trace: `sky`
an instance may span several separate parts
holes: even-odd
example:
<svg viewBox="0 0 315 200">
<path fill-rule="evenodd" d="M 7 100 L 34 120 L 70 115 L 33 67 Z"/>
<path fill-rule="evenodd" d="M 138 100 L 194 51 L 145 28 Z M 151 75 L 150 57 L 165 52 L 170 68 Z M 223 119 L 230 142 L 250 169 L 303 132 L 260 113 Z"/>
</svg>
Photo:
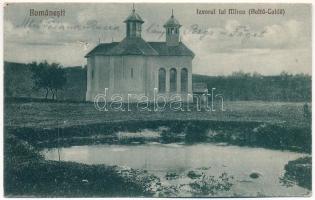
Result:
<svg viewBox="0 0 315 200">
<path fill-rule="evenodd" d="M 275 75 L 284 71 L 295 74 L 300 73 L 311 74 L 312 69 L 311 50 L 311 4 L 305 4 L 187 4 L 156 3 L 146 4 L 136 3 L 135 7 L 136 11 L 145 22 L 142 27 L 142 38 L 147 41 L 165 41 L 165 37 L 163 25 L 170 17 L 173 8 L 175 17 L 181 24 L 181 41 L 193 51 L 196 55 L 193 60 L 193 73 L 208 75 L 228 75 L 233 72 L 242 71 L 248 73 L 259 73 L 265 75 Z M 119 43 L 125 36 L 125 26 L 123 22 L 132 11 L 132 3 L 94 3 L 88 4 L 60 3 L 56 4 L 40 3 L 12 3 L 5 6 L 4 19 L 4 60 L 24 63 L 47 60 L 51 62 L 57 62 L 66 67 L 86 64 L 85 55 L 98 44 L 115 41 Z M 30 9 L 39 10 L 65 10 L 65 16 L 56 17 L 46 16 L 30 16 Z M 284 15 L 248 15 L 248 9 L 263 9 L 281 9 L 285 11 Z M 231 9 L 246 10 L 246 15 L 238 15 L 218 14 L 219 9 Z M 216 14 L 197 14 L 197 10 L 216 10 Z"/>
</svg>

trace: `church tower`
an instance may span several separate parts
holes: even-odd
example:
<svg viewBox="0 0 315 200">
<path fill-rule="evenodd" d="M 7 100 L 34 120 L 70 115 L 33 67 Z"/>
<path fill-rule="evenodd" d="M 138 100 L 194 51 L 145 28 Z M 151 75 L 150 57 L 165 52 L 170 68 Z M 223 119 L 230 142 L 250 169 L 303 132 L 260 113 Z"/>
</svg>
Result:
<svg viewBox="0 0 315 200">
<path fill-rule="evenodd" d="M 173 10 L 172 9 L 172 14 L 170 19 L 164 24 L 164 28 L 166 29 L 166 42 L 167 46 L 178 46 L 179 44 L 179 40 L 180 30 L 179 30 L 181 26 L 177 20 L 175 18 L 173 14 Z"/>
<path fill-rule="evenodd" d="M 133 8 L 132 12 L 124 22 L 125 24 L 126 22 L 126 35 L 127 39 L 137 38 L 141 38 L 141 27 L 144 22 L 141 18 L 135 11 L 134 5 Z"/>
</svg>

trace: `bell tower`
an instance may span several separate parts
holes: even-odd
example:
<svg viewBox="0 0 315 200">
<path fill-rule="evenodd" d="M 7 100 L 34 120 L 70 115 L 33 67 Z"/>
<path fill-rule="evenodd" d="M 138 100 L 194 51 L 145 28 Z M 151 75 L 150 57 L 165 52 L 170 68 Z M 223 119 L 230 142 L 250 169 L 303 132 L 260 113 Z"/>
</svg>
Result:
<svg viewBox="0 0 315 200">
<path fill-rule="evenodd" d="M 126 36 L 128 39 L 137 38 L 141 38 L 141 27 L 144 22 L 141 18 L 135 11 L 134 5 L 133 3 L 133 7 L 132 12 L 124 22 L 125 24 L 126 22 Z"/>
<path fill-rule="evenodd" d="M 164 25 L 165 30 L 166 34 L 166 44 L 169 46 L 178 46 L 179 44 L 180 29 L 181 25 L 180 24 L 175 18 L 173 13 L 173 9 L 172 8 L 172 13 L 171 17 Z"/>
</svg>

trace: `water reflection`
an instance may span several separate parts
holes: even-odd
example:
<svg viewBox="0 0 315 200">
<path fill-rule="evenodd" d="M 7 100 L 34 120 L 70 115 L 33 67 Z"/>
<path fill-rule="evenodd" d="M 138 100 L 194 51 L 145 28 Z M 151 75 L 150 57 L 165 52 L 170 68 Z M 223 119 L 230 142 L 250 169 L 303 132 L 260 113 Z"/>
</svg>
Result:
<svg viewBox="0 0 315 200">
<path fill-rule="evenodd" d="M 222 146 L 211 144 L 195 144 L 191 145 L 179 144 L 167 144 L 152 143 L 140 145 L 102 145 L 76 146 L 65 148 L 61 148 L 61 159 L 65 161 L 73 161 L 88 164 L 101 164 L 127 166 L 132 168 L 145 169 L 157 175 L 163 180 L 171 184 L 173 182 L 165 179 L 165 175 L 169 172 L 175 172 L 183 178 L 173 181 L 174 182 L 186 181 L 187 177 L 187 172 L 191 170 L 200 170 L 209 175 L 218 175 L 225 172 L 234 176 L 236 182 L 233 186 L 229 194 L 244 196 L 255 196 L 259 195 L 264 196 L 279 196 L 304 195 L 308 192 L 306 189 L 296 186 L 288 188 L 284 186 L 279 182 L 279 178 L 284 172 L 284 166 L 288 161 L 296 159 L 304 155 L 304 154 L 286 151 L 271 150 L 260 148 L 255 148 L 232 146 Z M 58 154 L 56 149 L 44 151 L 46 159 L 54 160 L 58 160 Z M 254 179 L 249 176 L 252 172 L 260 174 L 259 178 Z"/>
</svg>

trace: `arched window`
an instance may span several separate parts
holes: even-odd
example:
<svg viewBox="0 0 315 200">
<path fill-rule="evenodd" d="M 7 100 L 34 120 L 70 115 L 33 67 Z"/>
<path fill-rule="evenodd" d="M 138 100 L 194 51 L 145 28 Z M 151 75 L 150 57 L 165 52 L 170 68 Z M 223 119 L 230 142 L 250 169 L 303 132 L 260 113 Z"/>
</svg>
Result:
<svg viewBox="0 0 315 200">
<path fill-rule="evenodd" d="M 176 69 L 172 68 L 171 70 L 170 68 L 170 92 L 176 92 L 177 90 L 177 74 Z"/>
<path fill-rule="evenodd" d="M 159 70 L 158 77 L 158 90 L 161 94 L 162 93 L 166 91 L 166 70 L 164 68 L 160 68 Z"/>
<path fill-rule="evenodd" d="M 184 67 L 181 71 L 181 92 L 188 92 L 188 70 L 185 68 Z"/>
</svg>

